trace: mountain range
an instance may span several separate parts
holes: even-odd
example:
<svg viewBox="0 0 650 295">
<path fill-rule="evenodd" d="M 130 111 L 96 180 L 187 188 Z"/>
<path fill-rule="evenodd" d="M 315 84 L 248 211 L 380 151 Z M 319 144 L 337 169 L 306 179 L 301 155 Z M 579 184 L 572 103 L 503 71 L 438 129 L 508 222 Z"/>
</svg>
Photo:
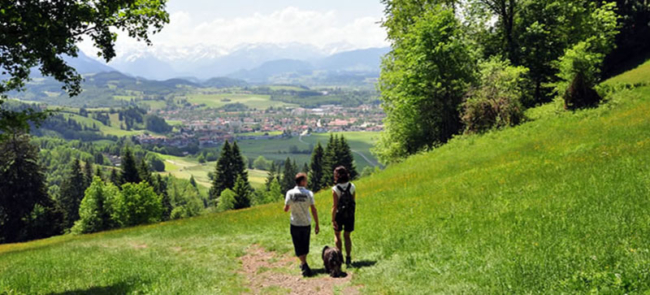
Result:
<svg viewBox="0 0 650 295">
<path fill-rule="evenodd" d="M 390 48 L 373 48 L 342 52 L 332 54 L 309 45 L 297 44 L 276 45 L 272 44 L 256 44 L 254 45 L 243 45 L 228 52 L 218 48 L 209 46 L 181 47 L 147 47 L 123 52 L 108 64 L 89 57 L 81 52 L 78 58 L 65 58 L 82 74 L 116 71 L 132 76 L 153 80 L 165 80 L 179 78 L 194 82 L 202 82 L 217 77 L 226 77 L 238 79 L 251 83 L 289 83 L 310 82 L 314 83 L 333 77 L 353 75 L 363 77 L 374 77 L 378 76 L 382 56 L 389 52 Z"/>
</svg>

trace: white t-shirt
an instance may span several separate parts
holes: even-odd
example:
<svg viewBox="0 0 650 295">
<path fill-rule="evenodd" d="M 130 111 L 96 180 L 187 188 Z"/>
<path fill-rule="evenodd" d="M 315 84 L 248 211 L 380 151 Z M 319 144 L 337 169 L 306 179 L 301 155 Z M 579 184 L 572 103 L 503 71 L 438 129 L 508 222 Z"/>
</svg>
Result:
<svg viewBox="0 0 650 295">
<path fill-rule="evenodd" d="M 356 190 L 355 185 L 349 182 L 344 183 L 335 185 L 332 189 L 332 191 L 336 193 L 339 198 L 340 198 L 344 190 L 346 190 L 349 184 L 351 186 L 350 188 L 350 192 L 353 197 L 354 195 Z M 339 187 L 343 188 L 341 189 L 343 190 L 339 190 Z"/>
<path fill-rule="evenodd" d="M 290 206 L 291 210 L 291 224 L 295 226 L 310 226 L 311 222 L 310 207 L 315 204 L 314 196 L 312 192 L 305 188 L 296 186 L 294 189 L 290 190 L 286 193 L 285 204 Z"/>
</svg>

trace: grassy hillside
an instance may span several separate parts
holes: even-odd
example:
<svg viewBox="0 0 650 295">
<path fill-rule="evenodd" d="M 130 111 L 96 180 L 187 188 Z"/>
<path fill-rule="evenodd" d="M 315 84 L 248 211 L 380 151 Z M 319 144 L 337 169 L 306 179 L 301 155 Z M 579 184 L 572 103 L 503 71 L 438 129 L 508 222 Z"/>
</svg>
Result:
<svg viewBox="0 0 650 295">
<path fill-rule="evenodd" d="M 352 283 L 363 286 L 361 292 L 390 294 L 471 293 L 639 293 L 650 289 L 650 140 L 650 87 L 618 93 L 611 101 L 597 109 L 574 113 L 561 111 L 556 103 L 531 111 L 535 120 L 518 127 L 481 136 L 460 137 L 434 152 L 415 156 L 372 177 L 358 181 L 357 230 L 354 234 L 356 266 Z M 248 283 L 241 274 L 238 259 L 253 244 L 259 244 L 269 250 L 289 253 L 291 246 L 288 230 L 288 216 L 281 211 L 281 203 L 266 206 L 186 220 L 78 237 L 65 236 L 29 243 L 0 246 L 0 293 L 60 293 L 72 291 L 83 293 L 237 293 L 247 290 Z M 317 196 L 323 232 L 312 240 L 311 253 L 318 253 L 322 246 L 333 242 L 328 211 L 332 198 L 325 192 Z M 313 267 L 321 266 L 316 254 L 309 257 Z"/>
</svg>

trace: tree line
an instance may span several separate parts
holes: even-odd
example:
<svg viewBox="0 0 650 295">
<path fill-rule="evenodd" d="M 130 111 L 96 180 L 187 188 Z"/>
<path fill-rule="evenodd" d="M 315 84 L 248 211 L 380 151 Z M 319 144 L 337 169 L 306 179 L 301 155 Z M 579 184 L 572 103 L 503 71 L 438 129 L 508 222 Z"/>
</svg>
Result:
<svg viewBox="0 0 650 295">
<path fill-rule="evenodd" d="M 609 90 L 598 85 L 605 78 L 648 56 L 650 45 L 643 41 L 650 37 L 650 5 L 647 1 L 555 0 L 381 0 L 385 7 L 384 25 L 393 49 L 383 60 L 379 83 L 382 105 L 387 115 L 384 132 L 374 151 L 383 163 L 395 162 L 420 151 L 432 149 L 463 133 L 481 133 L 492 129 L 513 126 L 525 121 L 524 110 L 560 97 L 568 110 L 597 106 Z"/>
</svg>

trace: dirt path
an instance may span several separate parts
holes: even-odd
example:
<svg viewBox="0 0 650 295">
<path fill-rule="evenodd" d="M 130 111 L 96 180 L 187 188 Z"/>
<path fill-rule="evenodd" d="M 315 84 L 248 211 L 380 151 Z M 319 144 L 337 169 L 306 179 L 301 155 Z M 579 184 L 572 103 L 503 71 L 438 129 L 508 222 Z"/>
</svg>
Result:
<svg viewBox="0 0 650 295">
<path fill-rule="evenodd" d="M 332 278 L 325 274 L 320 265 L 312 266 L 312 268 L 317 274 L 311 278 L 302 278 L 295 258 L 267 251 L 258 245 L 250 246 L 247 254 L 240 258 L 242 262 L 243 268 L 242 272 L 248 279 L 250 283 L 250 289 L 253 294 L 267 294 L 271 293 L 286 294 L 359 294 L 358 289 L 350 284 L 352 277 L 352 273 L 350 273 L 344 278 Z"/>
</svg>

